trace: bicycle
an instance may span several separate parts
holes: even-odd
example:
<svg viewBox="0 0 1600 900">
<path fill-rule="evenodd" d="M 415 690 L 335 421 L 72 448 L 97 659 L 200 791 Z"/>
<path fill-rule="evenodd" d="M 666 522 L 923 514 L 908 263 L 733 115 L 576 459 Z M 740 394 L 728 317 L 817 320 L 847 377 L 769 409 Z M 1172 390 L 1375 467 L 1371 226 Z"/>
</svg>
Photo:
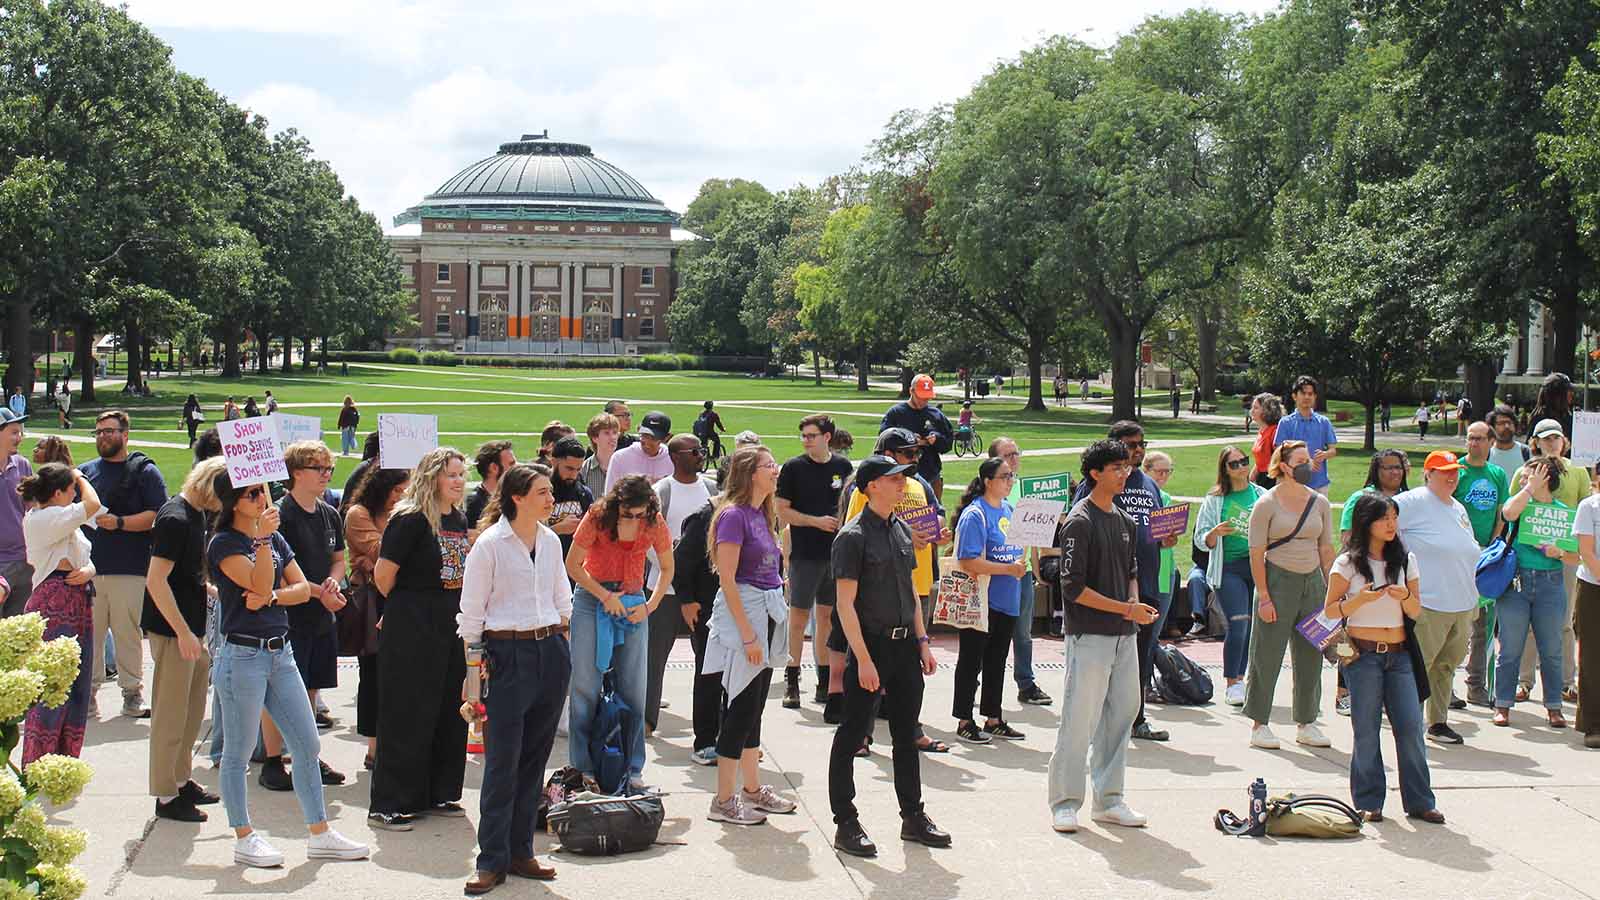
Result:
<svg viewBox="0 0 1600 900">
<path fill-rule="evenodd" d="M 981 436 L 973 426 L 958 426 L 955 431 L 952 442 L 954 455 L 958 457 L 983 455 L 986 451 Z"/>
</svg>

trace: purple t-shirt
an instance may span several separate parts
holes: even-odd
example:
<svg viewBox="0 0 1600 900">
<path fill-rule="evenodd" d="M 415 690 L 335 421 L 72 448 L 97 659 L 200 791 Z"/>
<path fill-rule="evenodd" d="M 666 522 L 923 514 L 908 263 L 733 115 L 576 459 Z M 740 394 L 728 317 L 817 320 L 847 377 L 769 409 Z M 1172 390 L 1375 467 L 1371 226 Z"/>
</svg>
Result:
<svg viewBox="0 0 1600 900">
<path fill-rule="evenodd" d="M 22 532 L 23 504 L 17 489 L 21 480 L 33 473 L 27 458 L 14 454 L 5 462 L 5 468 L 0 471 L 0 565 L 26 561 L 26 548 Z"/>
<path fill-rule="evenodd" d="M 783 584 L 780 572 L 780 550 L 768 524 L 760 509 L 743 505 L 731 505 L 721 512 L 716 521 L 716 543 L 732 543 L 740 545 L 739 563 L 735 575 L 735 582 L 765 589 L 781 589 Z"/>
</svg>

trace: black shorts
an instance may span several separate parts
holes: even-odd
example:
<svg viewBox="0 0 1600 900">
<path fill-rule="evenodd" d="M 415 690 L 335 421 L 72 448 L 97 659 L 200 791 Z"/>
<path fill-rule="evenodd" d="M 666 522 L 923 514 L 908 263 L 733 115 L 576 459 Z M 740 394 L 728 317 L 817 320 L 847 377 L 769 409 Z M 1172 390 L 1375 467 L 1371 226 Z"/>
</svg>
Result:
<svg viewBox="0 0 1600 900">
<path fill-rule="evenodd" d="M 329 689 L 337 687 L 338 640 L 336 630 L 329 629 L 320 634 L 305 634 L 291 627 L 289 638 L 296 664 L 305 687 L 309 690 Z"/>
<path fill-rule="evenodd" d="M 790 558 L 789 563 L 789 605 L 791 609 L 809 610 L 816 605 L 833 606 L 836 598 L 835 582 L 831 568 L 831 560 L 808 560 Z"/>
</svg>

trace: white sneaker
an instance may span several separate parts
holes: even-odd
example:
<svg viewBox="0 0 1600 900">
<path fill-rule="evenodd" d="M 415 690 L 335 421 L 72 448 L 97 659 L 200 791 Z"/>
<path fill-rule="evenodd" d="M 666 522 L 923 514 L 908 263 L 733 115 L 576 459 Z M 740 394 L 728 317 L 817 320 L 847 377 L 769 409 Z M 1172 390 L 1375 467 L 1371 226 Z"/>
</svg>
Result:
<svg viewBox="0 0 1600 900">
<path fill-rule="evenodd" d="M 717 762 L 717 753 L 715 747 L 705 747 L 691 753 L 690 759 L 694 764 L 702 766 L 714 766 Z"/>
<path fill-rule="evenodd" d="M 713 796 L 707 818 L 712 821 L 741 825 L 755 825 L 764 823 L 767 817 L 766 813 L 754 808 L 743 802 L 738 794 L 733 794 L 726 802 L 720 802 Z"/>
<path fill-rule="evenodd" d="M 265 868 L 281 866 L 284 861 L 283 853 L 270 845 L 256 830 L 235 841 L 234 862 L 248 866 Z"/>
<path fill-rule="evenodd" d="M 307 857 L 314 858 L 349 860 L 360 860 L 368 857 L 369 849 L 367 845 L 354 842 L 331 827 L 321 833 L 309 835 Z"/>
<path fill-rule="evenodd" d="M 1148 817 L 1132 809 L 1124 803 L 1120 802 L 1110 808 L 1092 813 L 1092 819 L 1098 822 L 1134 828 L 1147 826 Z"/>
<path fill-rule="evenodd" d="M 1331 742 L 1313 722 L 1299 725 L 1297 731 L 1296 743 L 1312 747 L 1331 747 Z"/>
<path fill-rule="evenodd" d="M 1250 745 L 1257 748 L 1271 750 L 1276 750 L 1280 748 L 1280 741 L 1266 724 L 1257 724 L 1252 729 L 1250 739 Z"/>
<path fill-rule="evenodd" d="M 1075 810 L 1067 807 L 1060 807 L 1053 812 L 1053 830 L 1059 833 L 1075 833 L 1078 829 L 1078 822 Z"/>
<path fill-rule="evenodd" d="M 1228 706 L 1240 707 L 1244 705 L 1246 698 L 1246 687 L 1244 681 L 1240 681 L 1227 686 L 1225 693 L 1225 699 Z"/>
</svg>

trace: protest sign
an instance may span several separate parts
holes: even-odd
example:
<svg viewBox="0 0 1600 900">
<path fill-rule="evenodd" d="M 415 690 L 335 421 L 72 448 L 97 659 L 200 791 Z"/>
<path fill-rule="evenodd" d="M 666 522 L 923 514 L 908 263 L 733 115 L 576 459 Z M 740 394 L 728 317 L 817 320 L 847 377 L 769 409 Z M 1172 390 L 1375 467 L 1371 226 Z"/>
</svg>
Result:
<svg viewBox="0 0 1600 900">
<path fill-rule="evenodd" d="M 1576 466 L 1593 467 L 1600 459 L 1600 412 L 1573 410 L 1573 429 L 1571 453 L 1571 460 Z"/>
<path fill-rule="evenodd" d="M 424 455 L 438 447 L 438 431 L 437 416 L 428 414 L 379 413 L 378 418 L 380 469 L 413 469 Z"/>
<path fill-rule="evenodd" d="M 276 423 L 269 417 L 255 417 L 220 422 L 217 426 L 231 484 L 236 488 L 288 479 Z"/>
<path fill-rule="evenodd" d="M 1536 547 L 1551 544 L 1571 552 L 1578 552 L 1577 540 L 1572 534 L 1572 527 L 1575 517 L 1575 510 L 1558 501 L 1550 504 L 1533 502 L 1528 503 L 1521 516 L 1517 539 L 1517 543 Z"/>
<path fill-rule="evenodd" d="M 1190 509 L 1188 504 L 1180 504 L 1161 508 L 1152 511 L 1149 518 L 1149 530 L 1152 539 L 1159 541 L 1171 536 L 1181 536 L 1187 531 Z"/>
<path fill-rule="evenodd" d="M 321 439 L 322 423 L 320 417 L 289 414 L 279 412 L 267 417 L 275 420 L 280 440 L 285 446 L 300 441 L 313 441 Z"/>
<path fill-rule="evenodd" d="M 1034 477 L 1024 477 L 1020 479 L 1021 486 L 1020 494 L 1023 499 L 1038 498 L 1067 502 L 1071 501 L 1070 475 L 1066 473 Z"/>
<path fill-rule="evenodd" d="M 1054 545 L 1058 520 L 1066 508 L 1066 501 L 1039 497 L 1024 498 L 1015 506 L 1006 532 L 1007 542 L 1022 547 L 1049 547 Z"/>
<path fill-rule="evenodd" d="M 941 535 L 941 522 L 937 511 L 930 503 L 924 505 L 903 511 L 898 511 L 894 514 L 909 526 L 917 540 L 926 543 L 935 543 Z"/>
</svg>

